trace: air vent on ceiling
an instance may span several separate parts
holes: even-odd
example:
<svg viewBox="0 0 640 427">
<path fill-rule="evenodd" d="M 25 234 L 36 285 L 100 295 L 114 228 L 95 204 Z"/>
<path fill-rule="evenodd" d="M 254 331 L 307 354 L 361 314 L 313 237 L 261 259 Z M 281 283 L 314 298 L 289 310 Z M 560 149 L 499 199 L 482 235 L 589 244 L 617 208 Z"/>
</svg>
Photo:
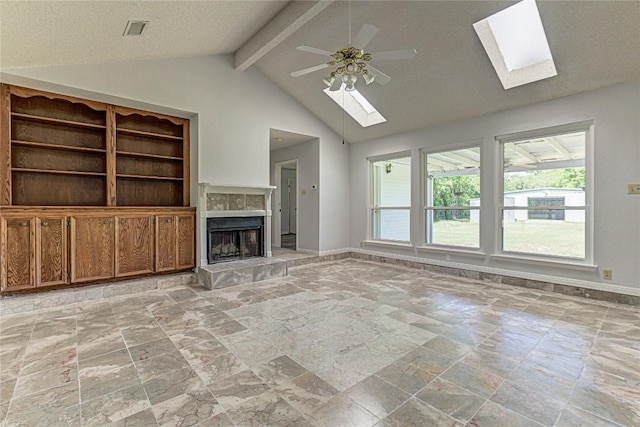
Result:
<svg viewBox="0 0 640 427">
<path fill-rule="evenodd" d="M 128 21 L 123 36 L 140 36 L 147 25 L 149 21 Z"/>
</svg>

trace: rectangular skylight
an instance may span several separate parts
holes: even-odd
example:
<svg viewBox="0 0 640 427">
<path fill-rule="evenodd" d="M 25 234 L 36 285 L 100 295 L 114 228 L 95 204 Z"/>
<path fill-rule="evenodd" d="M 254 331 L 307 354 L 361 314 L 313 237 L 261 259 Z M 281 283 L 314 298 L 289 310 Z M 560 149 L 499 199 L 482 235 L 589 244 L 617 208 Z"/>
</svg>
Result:
<svg viewBox="0 0 640 427">
<path fill-rule="evenodd" d="M 352 118 L 358 122 L 362 127 L 366 127 L 385 122 L 386 120 L 366 99 L 363 95 L 356 90 L 350 91 L 344 91 L 345 85 L 344 82 L 340 89 L 336 91 L 330 91 L 328 87 L 323 91 L 349 114 Z"/>
<path fill-rule="evenodd" d="M 557 73 L 535 0 L 524 0 L 519 3 L 509 7 L 474 24 L 474 28 L 480 39 L 505 89 L 511 88 L 555 76 Z"/>
</svg>

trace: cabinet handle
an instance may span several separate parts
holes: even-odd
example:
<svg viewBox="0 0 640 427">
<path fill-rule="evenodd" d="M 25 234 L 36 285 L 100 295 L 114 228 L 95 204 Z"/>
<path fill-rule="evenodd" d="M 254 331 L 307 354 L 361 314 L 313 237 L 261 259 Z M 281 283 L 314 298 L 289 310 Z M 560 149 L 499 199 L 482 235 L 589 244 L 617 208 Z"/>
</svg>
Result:
<svg viewBox="0 0 640 427">
<path fill-rule="evenodd" d="M 121 223 L 119 224 L 125 224 L 126 222 L 126 220 L 125 219 L 121 219 L 119 222 Z"/>
<path fill-rule="evenodd" d="M 26 222 L 21 222 L 20 226 L 21 225 L 23 227 L 29 226 L 28 225 L 28 223 Z"/>
<path fill-rule="evenodd" d="M 43 227 L 46 227 L 50 224 L 46 221 L 43 221 L 42 224 Z"/>
<path fill-rule="evenodd" d="M 167 219 L 166 220 L 167 223 L 171 223 L 172 221 L 173 220 L 169 218 Z"/>
<path fill-rule="evenodd" d="M 104 219 L 103 224 L 111 224 L 111 220 L 107 220 L 109 219 L 105 220 Z"/>
</svg>

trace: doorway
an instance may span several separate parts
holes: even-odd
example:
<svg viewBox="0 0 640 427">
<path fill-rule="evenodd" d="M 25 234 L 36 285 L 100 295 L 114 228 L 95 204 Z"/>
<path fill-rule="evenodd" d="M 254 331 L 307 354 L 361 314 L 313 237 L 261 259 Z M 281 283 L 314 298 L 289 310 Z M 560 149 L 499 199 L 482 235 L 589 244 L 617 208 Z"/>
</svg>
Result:
<svg viewBox="0 0 640 427">
<path fill-rule="evenodd" d="M 297 194 L 298 192 L 298 160 L 294 159 L 289 161 L 278 163 L 276 169 L 279 174 L 276 179 L 278 189 L 279 201 L 278 213 L 280 214 L 280 247 L 291 250 L 297 250 L 298 206 Z"/>
</svg>

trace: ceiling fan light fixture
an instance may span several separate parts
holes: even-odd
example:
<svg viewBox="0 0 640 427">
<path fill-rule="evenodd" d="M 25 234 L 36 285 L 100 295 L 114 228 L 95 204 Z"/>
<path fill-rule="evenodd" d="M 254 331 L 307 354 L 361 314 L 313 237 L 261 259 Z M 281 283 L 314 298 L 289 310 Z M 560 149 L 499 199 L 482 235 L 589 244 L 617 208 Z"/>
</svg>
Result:
<svg viewBox="0 0 640 427">
<path fill-rule="evenodd" d="M 357 80 L 357 79 L 356 75 L 352 74 L 344 74 L 342 78 L 344 85 L 345 83 L 345 88 L 344 90 L 348 92 L 355 90 L 355 84 Z"/>
<path fill-rule="evenodd" d="M 332 86 L 336 79 L 336 75 L 333 71 L 329 76 L 323 79 L 324 84 L 330 87 Z"/>
<path fill-rule="evenodd" d="M 363 78 L 365 82 L 367 85 L 371 84 L 374 80 L 376 76 L 375 74 L 368 72 L 370 71 L 365 71 L 363 74 Z"/>
</svg>

